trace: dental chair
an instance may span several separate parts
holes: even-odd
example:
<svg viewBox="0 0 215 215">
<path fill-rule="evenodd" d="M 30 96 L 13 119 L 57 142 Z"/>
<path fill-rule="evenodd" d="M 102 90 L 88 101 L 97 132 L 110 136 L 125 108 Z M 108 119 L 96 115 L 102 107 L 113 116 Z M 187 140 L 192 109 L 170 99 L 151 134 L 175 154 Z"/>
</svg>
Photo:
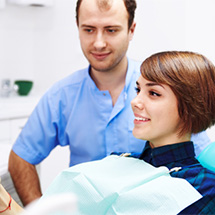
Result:
<svg viewBox="0 0 215 215">
<path fill-rule="evenodd" d="M 209 169 L 210 170 L 215 172 L 215 142 L 213 142 L 207 146 L 199 155 L 197 158 L 198 160 L 204 167 Z"/>
</svg>

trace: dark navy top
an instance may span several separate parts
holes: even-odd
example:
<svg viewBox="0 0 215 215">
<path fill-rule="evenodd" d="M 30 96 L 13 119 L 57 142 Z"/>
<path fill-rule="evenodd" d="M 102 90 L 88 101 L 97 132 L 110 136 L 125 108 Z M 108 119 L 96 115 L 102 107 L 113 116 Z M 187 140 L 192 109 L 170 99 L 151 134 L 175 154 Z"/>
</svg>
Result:
<svg viewBox="0 0 215 215">
<path fill-rule="evenodd" d="M 203 167 L 198 161 L 195 157 L 193 142 L 184 142 L 175 144 L 167 145 L 155 148 L 151 148 L 148 141 L 142 153 L 139 158 L 151 164 L 156 167 L 165 166 L 170 170 L 175 167 L 181 167 L 181 169 L 177 171 L 173 171 L 170 173 L 172 177 L 182 178 L 187 180 L 203 197 L 199 200 L 183 210 L 178 214 L 215 214 L 215 173 Z M 137 157 L 136 155 L 133 157 Z"/>
</svg>

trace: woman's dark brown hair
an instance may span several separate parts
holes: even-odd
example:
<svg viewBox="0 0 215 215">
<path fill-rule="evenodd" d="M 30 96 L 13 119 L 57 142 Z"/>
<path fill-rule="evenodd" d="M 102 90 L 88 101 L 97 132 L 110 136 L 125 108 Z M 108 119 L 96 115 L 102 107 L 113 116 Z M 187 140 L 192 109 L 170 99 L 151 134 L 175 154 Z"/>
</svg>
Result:
<svg viewBox="0 0 215 215">
<path fill-rule="evenodd" d="M 205 57 L 203 55 L 191 52 L 175 51 L 170 52 L 161 52 L 153 55 L 144 61 L 141 66 L 141 73 L 144 78 L 150 81 L 162 84 L 165 84 L 169 86 L 177 97 L 178 105 L 178 110 L 181 121 L 180 136 L 187 132 L 194 133 L 198 133 L 215 124 L 215 66 Z"/>
</svg>

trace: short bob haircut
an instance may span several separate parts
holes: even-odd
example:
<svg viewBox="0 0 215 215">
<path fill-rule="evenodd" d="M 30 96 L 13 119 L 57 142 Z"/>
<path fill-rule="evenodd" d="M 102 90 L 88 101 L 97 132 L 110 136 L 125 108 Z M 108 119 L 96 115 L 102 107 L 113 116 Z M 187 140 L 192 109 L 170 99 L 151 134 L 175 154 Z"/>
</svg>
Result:
<svg viewBox="0 0 215 215">
<path fill-rule="evenodd" d="M 186 133 L 198 133 L 215 124 L 215 67 L 207 58 L 200 54 L 191 52 L 175 51 L 163 52 L 157 53 L 151 56 L 144 61 L 141 66 L 141 73 L 144 78 L 150 81 L 167 85 L 172 89 L 177 99 L 179 116 L 181 120 L 181 125 L 179 135 L 182 135 Z"/>
<path fill-rule="evenodd" d="M 136 7 L 137 7 L 136 0 L 123 0 L 127 11 L 128 13 L 128 28 L 129 30 L 134 20 Z M 79 12 L 80 6 L 83 0 L 77 0 L 76 7 L 76 19 L 78 25 L 79 23 Z M 108 0 L 97 0 L 98 5 L 101 7 L 103 6 L 104 7 L 107 5 L 111 4 L 112 1 Z M 118 1 L 120 0 L 116 0 Z"/>
</svg>

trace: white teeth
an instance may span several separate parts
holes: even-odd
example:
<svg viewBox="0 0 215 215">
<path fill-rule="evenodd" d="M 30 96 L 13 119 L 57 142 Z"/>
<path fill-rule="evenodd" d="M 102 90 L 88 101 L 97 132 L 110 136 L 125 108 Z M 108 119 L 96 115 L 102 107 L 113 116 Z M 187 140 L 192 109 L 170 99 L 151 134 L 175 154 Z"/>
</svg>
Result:
<svg viewBox="0 0 215 215">
<path fill-rule="evenodd" d="M 141 121 L 147 121 L 148 119 L 147 118 L 135 117 L 136 120 Z"/>
</svg>

